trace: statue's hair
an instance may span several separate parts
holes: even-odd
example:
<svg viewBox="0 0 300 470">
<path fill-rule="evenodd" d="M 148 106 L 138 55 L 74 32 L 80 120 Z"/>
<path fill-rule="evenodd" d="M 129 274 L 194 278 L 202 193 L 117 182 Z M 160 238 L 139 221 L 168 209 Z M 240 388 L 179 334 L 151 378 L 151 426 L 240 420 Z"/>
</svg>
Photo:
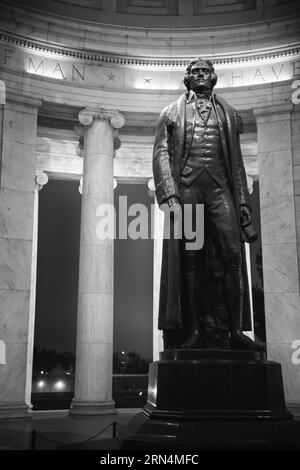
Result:
<svg viewBox="0 0 300 470">
<path fill-rule="evenodd" d="M 185 87 L 186 85 L 187 90 L 190 90 L 190 74 L 192 66 L 198 63 L 198 62 L 202 62 L 206 63 L 209 67 L 212 73 L 211 76 L 212 88 L 216 85 L 217 81 L 217 76 L 214 70 L 214 67 L 212 61 L 206 58 L 200 57 L 196 57 L 191 60 L 188 65 L 186 69 L 186 72 L 183 80 Z"/>
</svg>

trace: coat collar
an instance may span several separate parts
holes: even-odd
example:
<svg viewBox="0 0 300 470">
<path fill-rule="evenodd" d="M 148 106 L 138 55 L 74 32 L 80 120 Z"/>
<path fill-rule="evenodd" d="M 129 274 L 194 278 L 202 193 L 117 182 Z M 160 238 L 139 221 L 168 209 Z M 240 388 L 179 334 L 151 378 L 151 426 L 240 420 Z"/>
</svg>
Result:
<svg viewBox="0 0 300 470">
<path fill-rule="evenodd" d="M 187 104 L 191 103 L 190 102 L 195 100 L 195 94 L 193 90 L 190 90 L 188 95 L 187 96 Z"/>
<path fill-rule="evenodd" d="M 189 90 L 188 94 L 187 95 L 187 101 L 186 101 L 188 105 L 191 102 L 196 101 L 197 97 L 196 93 L 192 90 Z"/>
</svg>

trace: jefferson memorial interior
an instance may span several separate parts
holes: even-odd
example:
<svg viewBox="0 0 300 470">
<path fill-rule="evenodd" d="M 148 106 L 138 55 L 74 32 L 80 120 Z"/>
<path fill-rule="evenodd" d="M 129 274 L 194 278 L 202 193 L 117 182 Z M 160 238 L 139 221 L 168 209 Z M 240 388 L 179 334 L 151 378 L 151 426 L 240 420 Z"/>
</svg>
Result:
<svg viewBox="0 0 300 470">
<path fill-rule="evenodd" d="M 163 215 L 156 204 L 152 170 L 152 151 L 157 120 L 162 109 L 185 92 L 183 78 L 188 61 L 197 55 L 213 60 L 218 79 L 215 91 L 240 113 L 244 124 L 241 147 L 256 220 L 260 233 L 257 248 L 248 248 L 248 266 L 252 291 L 252 315 L 257 315 L 257 331 L 247 332 L 252 337 L 262 331 L 262 339 L 266 341 L 268 360 L 281 363 L 287 407 L 296 415 L 300 413 L 300 45 L 299 2 L 291 0 L 26 0 L 13 1 L 5 0 L 1 2 L 0 33 L 0 192 L 0 420 L 32 418 L 33 352 L 38 327 L 47 338 L 47 322 L 38 318 L 40 305 L 53 290 L 64 291 L 64 283 L 73 282 L 69 290 L 77 295 L 65 300 L 64 308 L 73 311 L 73 327 L 68 324 L 63 312 L 56 316 L 55 335 L 60 336 L 60 320 L 69 332 L 76 357 L 74 395 L 69 412 L 73 416 L 113 415 L 116 408 L 112 393 L 113 351 L 131 348 L 125 341 L 114 348 L 124 324 L 143 344 L 141 354 L 155 360 L 163 348 L 161 332 L 157 328 L 162 242 Z M 104 203 L 113 204 L 117 194 L 129 196 L 130 191 L 134 191 L 133 202 L 152 205 L 153 238 L 145 249 L 134 240 L 132 260 L 113 241 L 97 238 L 98 206 Z M 44 291 L 39 288 L 39 273 L 48 271 L 60 244 L 74 254 L 74 269 L 65 273 L 61 263 L 59 282 L 52 286 L 51 277 L 45 278 Z M 133 278 L 126 296 L 137 300 L 139 290 L 147 292 L 135 308 L 145 312 L 139 316 L 121 315 L 123 300 L 118 297 L 124 279 Z M 48 243 L 46 265 L 42 266 L 40 247 L 50 233 L 53 223 L 62 229 L 55 243 Z M 75 206 L 77 218 L 73 228 L 64 220 Z M 68 189 L 72 187 L 76 196 L 70 206 L 66 204 Z M 53 204 L 51 211 L 61 216 L 53 219 L 45 200 L 47 193 Z M 48 224 L 42 235 L 42 220 Z M 259 284 L 261 297 L 254 290 Z M 63 232 L 63 226 L 69 226 L 69 232 Z"/>
</svg>

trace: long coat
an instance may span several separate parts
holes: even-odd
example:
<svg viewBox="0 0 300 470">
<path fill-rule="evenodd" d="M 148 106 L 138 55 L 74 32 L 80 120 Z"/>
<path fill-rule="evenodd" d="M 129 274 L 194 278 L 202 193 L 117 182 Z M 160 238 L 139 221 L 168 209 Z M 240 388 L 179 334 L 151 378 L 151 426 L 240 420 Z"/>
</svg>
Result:
<svg viewBox="0 0 300 470">
<path fill-rule="evenodd" d="M 189 93 L 185 93 L 163 110 L 158 121 L 153 153 L 153 172 L 156 190 L 156 195 L 159 206 L 172 196 L 180 198 L 180 177 L 187 157 L 191 142 L 186 142 L 186 101 Z M 220 115 L 220 107 L 225 117 L 225 124 L 219 119 L 220 136 L 222 144 L 222 151 L 237 214 L 241 237 L 243 260 L 243 269 L 245 290 L 244 299 L 244 309 L 243 326 L 244 330 L 251 330 L 251 323 L 246 264 L 239 210 L 240 205 L 244 204 L 250 207 L 250 200 L 240 146 L 239 135 L 242 131 L 242 122 L 237 112 L 220 97 L 213 95 L 213 103 L 218 115 Z M 183 327 L 181 297 L 181 245 L 180 240 L 171 238 L 163 240 L 163 253 L 161 279 L 158 328 L 164 330 L 179 329 Z"/>
</svg>

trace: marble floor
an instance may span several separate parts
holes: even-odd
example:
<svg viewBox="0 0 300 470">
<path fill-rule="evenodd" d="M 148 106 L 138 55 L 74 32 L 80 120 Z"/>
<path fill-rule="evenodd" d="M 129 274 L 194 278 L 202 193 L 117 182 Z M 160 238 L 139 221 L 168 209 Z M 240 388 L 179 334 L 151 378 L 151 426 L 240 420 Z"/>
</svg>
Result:
<svg viewBox="0 0 300 470">
<path fill-rule="evenodd" d="M 55 450 L 58 445 L 62 446 L 75 444 L 80 446 L 82 442 L 86 448 L 94 448 L 109 450 L 116 450 L 121 448 L 118 440 L 118 436 L 124 438 L 128 430 L 124 426 L 136 415 L 140 412 L 140 409 L 131 409 L 117 409 L 115 414 L 111 415 L 103 415 L 94 417 L 70 417 L 67 410 L 55 411 L 36 411 L 32 413 L 32 419 L 12 420 L 4 420 L 0 421 L 0 450 L 27 450 L 31 449 L 42 450 Z M 116 424 L 116 437 L 113 436 L 114 421 Z"/>
<path fill-rule="evenodd" d="M 141 421 L 140 409 L 134 408 L 128 409 L 117 409 L 115 414 L 111 415 L 103 415 L 94 417 L 69 417 L 68 410 L 52 411 L 36 411 L 32 413 L 32 419 L 12 420 L 4 420 L 0 421 L 0 450 L 86 450 L 93 450 L 116 451 L 121 450 L 121 441 L 125 438 L 134 433 Z M 300 420 L 299 409 L 297 409 L 297 413 L 293 410 L 295 424 L 293 430 L 295 426 L 300 438 Z M 291 437 L 295 431 L 292 431 Z"/>
</svg>

